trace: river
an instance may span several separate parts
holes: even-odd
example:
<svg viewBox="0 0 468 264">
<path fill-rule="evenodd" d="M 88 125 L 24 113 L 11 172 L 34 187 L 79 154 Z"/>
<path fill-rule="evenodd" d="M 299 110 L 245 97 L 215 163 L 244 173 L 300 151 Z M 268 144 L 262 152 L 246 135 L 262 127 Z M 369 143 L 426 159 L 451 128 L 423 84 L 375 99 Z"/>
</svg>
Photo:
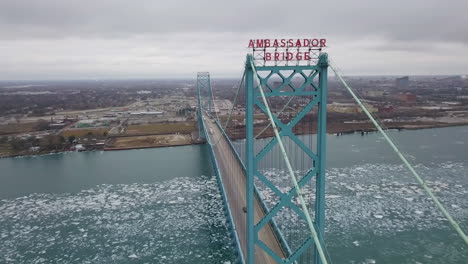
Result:
<svg viewBox="0 0 468 264">
<path fill-rule="evenodd" d="M 235 258 L 226 229 L 222 203 L 213 174 L 206 145 L 150 149 L 101 152 L 74 152 L 39 156 L 0 159 L 0 263 L 233 263 Z M 326 244 L 333 263 L 467 263 L 467 248 L 428 199 L 378 134 L 341 136 L 328 135 L 327 210 Z M 416 167 L 464 230 L 468 230 L 468 126 L 396 132 L 390 132 Z M 284 179 L 283 170 L 272 170 L 272 174 Z"/>
</svg>

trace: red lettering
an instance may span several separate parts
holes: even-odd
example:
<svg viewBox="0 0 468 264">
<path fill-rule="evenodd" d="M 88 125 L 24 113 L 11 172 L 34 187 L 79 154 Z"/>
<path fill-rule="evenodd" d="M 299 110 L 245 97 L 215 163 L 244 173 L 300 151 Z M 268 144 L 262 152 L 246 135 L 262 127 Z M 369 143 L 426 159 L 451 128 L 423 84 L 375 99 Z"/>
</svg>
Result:
<svg viewBox="0 0 468 264">
<path fill-rule="evenodd" d="M 316 39 L 250 39 L 248 45 L 249 48 L 262 48 L 264 51 L 264 61 L 293 61 L 299 65 L 299 61 L 311 61 L 313 57 L 313 53 L 311 53 L 311 47 L 326 47 L 326 39 L 320 39 L 314 38 Z M 273 53 L 273 47 L 275 50 Z"/>
<path fill-rule="evenodd" d="M 312 39 L 312 41 L 311 42 L 313 47 L 317 47 L 319 44 L 319 40 L 317 39 Z"/>
<path fill-rule="evenodd" d="M 263 39 L 257 39 L 256 41 L 256 45 L 257 49 L 259 47 L 264 47 L 264 43 Z"/>
<path fill-rule="evenodd" d="M 286 39 L 281 39 L 281 46 L 279 47 L 285 47 L 286 45 Z"/>
<path fill-rule="evenodd" d="M 301 45 L 302 47 L 301 42 L 299 38 L 296 42 L 296 47 L 301 47 Z"/>
<path fill-rule="evenodd" d="M 296 56 L 296 60 L 302 60 L 302 53 L 301 52 L 297 52 L 295 58 Z"/>
<path fill-rule="evenodd" d="M 273 45 L 273 47 L 278 47 L 278 41 L 279 40 L 275 39 Z"/>
<path fill-rule="evenodd" d="M 326 39 L 320 39 L 320 45 L 321 47 L 325 47 L 326 45 Z"/>
<path fill-rule="evenodd" d="M 281 55 L 277 52 L 275 52 L 274 55 L 274 60 L 277 61 L 279 60 L 279 55 Z"/>
<path fill-rule="evenodd" d="M 272 47 L 276 48 L 293 47 L 326 47 L 326 43 L 327 39 L 250 39 L 248 46 L 250 48 L 267 48 Z"/>
</svg>

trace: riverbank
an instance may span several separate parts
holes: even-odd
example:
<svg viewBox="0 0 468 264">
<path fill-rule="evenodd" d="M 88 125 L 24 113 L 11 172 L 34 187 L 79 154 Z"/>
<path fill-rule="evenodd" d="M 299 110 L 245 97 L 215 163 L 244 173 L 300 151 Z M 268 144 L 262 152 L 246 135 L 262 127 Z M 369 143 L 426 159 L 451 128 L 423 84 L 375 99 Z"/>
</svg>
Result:
<svg viewBox="0 0 468 264">
<path fill-rule="evenodd" d="M 195 145 L 203 144 L 207 141 L 201 140 L 197 142 L 186 143 L 174 144 L 163 145 L 147 146 L 139 146 L 119 147 L 111 147 L 105 148 L 102 150 L 107 151 L 112 151 L 125 150 L 140 149 L 157 148 L 176 147 L 184 146 Z"/>
<path fill-rule="evenodd" d="M 376 132 L 377 130 L 373 124 L 370 122 L 359 122 L 337 123 L 327 123 L 327 134 L 336 134 L 369 133 Z M 384 129 L 407 130 L 411 130 L 426 129 L 447 127 L 460 126 L 468 126 L 468 122 L 458 122 L 454 123 L 438 122 L 425 122 L 421 121 L 419 122 L 388 122 L 384 123 Z M 317 134 L 317 123 L 300 123 L 294 127 L 293 132 L 299 135 L 306 134 Z M 265 129 L 266 124 L 262 126 L 255 126 L 254 131 L 256 138 L 266 138 L 275 136 L 271 128 Z M 230 135 L 232 139 L 241 139 L 245 138 L 245 130 L 242 128 L 234 130 Z"/>
<path fill-rule="evenodd" d="M 202 144 L 206 141 L 197 139 L 196 131 L 192 131 L 192 133 L 183 135 L 179 134 L 149 135 L 142 135 L 115 137 L 109 138 L 105 145 L 101 148 L 92 150 L 114 151 L 119 150 L 144 149 L 151 148 L 156 148 L 173 147 Z M 378 131 L 371 122 L 351 122 L 349 123 L 329 123 L 327 126 L 327 133 L 337 135 L 359 133 L 366 134 Z M 424 122 L 395 122 L 385 123 L 386 129 L 407 130 L 413 130 L 437 128 L 461 126 L 468 126 L 468 122 L 449 123 L 439 122 Z M 39 151 L 33 152 L 29 151 L 15 152 L 0 152 L 0 158 L 16 157 L 21 156 L 32 156 L 43 155 L 53 153 L 58 153 L 71 151 L 69 148 L 64 150 L 44 151 Z M 316 125 L 312 124 L 299 124 L 294 128 L 294 132 L 299 135 L 306 134 L 316 134 L 317 130 Z M 245 138 L 245 133 L 243 127 L 231 134 L 231 139 L 241 139 Z M 274 136 L 272 129 L 268 129 L 261 134 L 256 138 L 266 138 Z M 259 126 L 254 128 L 257 136 L 264 128 Z"/>
</svg>

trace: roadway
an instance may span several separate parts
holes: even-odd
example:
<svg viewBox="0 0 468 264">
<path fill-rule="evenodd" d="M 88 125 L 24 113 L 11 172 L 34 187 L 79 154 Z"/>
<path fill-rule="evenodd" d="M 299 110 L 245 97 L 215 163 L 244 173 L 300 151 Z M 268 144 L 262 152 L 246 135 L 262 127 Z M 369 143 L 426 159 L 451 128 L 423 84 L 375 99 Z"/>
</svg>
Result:
<svg viewBox="0 0 468 264">
<path fill-rule="evenodd" d="M 244 257 L 247 257 L 246 246 L 247 248 L 246 219 L 246 214 L 243 208 L 246 207 L 246 176 L 241 164 L 232 150 L 228 142 L 224 137 L 215 122 L 204 114 L 205 125 L 211 142 L 215 146 L 212 146 L 218 165 L 230 207 L 234 223 L 240 242 Z M 285 254 L 281 245 L 271 225 L 272 224 L 268 224 L 259 231 L 259 239 L 264 242 L 267 246 L 281 258 L 285 258 Z M 255 263 L 260 263 L 273 264 L 278 263 L 264 251 L 260 247 L 256 246 L 255 253 Z M 257 223 L 264 217 L 265 213 L 257 196 L 254 202 L 254 222 Z"/>
</svg>

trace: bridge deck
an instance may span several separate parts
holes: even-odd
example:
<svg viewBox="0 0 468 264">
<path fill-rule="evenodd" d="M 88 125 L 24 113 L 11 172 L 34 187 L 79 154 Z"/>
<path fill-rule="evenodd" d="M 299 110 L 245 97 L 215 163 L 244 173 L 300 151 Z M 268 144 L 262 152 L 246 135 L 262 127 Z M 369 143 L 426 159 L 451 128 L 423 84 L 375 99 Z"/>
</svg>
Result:
<svg viewBox="0 0 468 264">
<path fill-rule="evenodd" d="M 235 154 L 230 147 L 228 141 L 222 136 L 222 132 L 218 127 L 215 122 L 208 117 L 204 116 L 205 123 L 206 127 L 209 132 L 207 136 L 210 137 L 210 142 L 215 143 L 219 141 L 213 148 L 223 182 L 228 201 L 243 253 L 246 258 L 246 250 L 247 243 L 246 230 L 246 213 L 242 210 L 246 205 L 246 176 L 244 171 Z M 276 253 L 279 257 L 284 258 L 285 254 L 277 236 L 270 224 L 267 224 L 259 233 L 259 239 L 265 243 L 270 249 Z M 276 263 L 276 261 L 260 248 L 256 248 L 255 253 L 255 263 Z M 258 198 L 254 199 L 255 216 L 254 216 L 256 224 L 265 214 Z"/>
</svg>

